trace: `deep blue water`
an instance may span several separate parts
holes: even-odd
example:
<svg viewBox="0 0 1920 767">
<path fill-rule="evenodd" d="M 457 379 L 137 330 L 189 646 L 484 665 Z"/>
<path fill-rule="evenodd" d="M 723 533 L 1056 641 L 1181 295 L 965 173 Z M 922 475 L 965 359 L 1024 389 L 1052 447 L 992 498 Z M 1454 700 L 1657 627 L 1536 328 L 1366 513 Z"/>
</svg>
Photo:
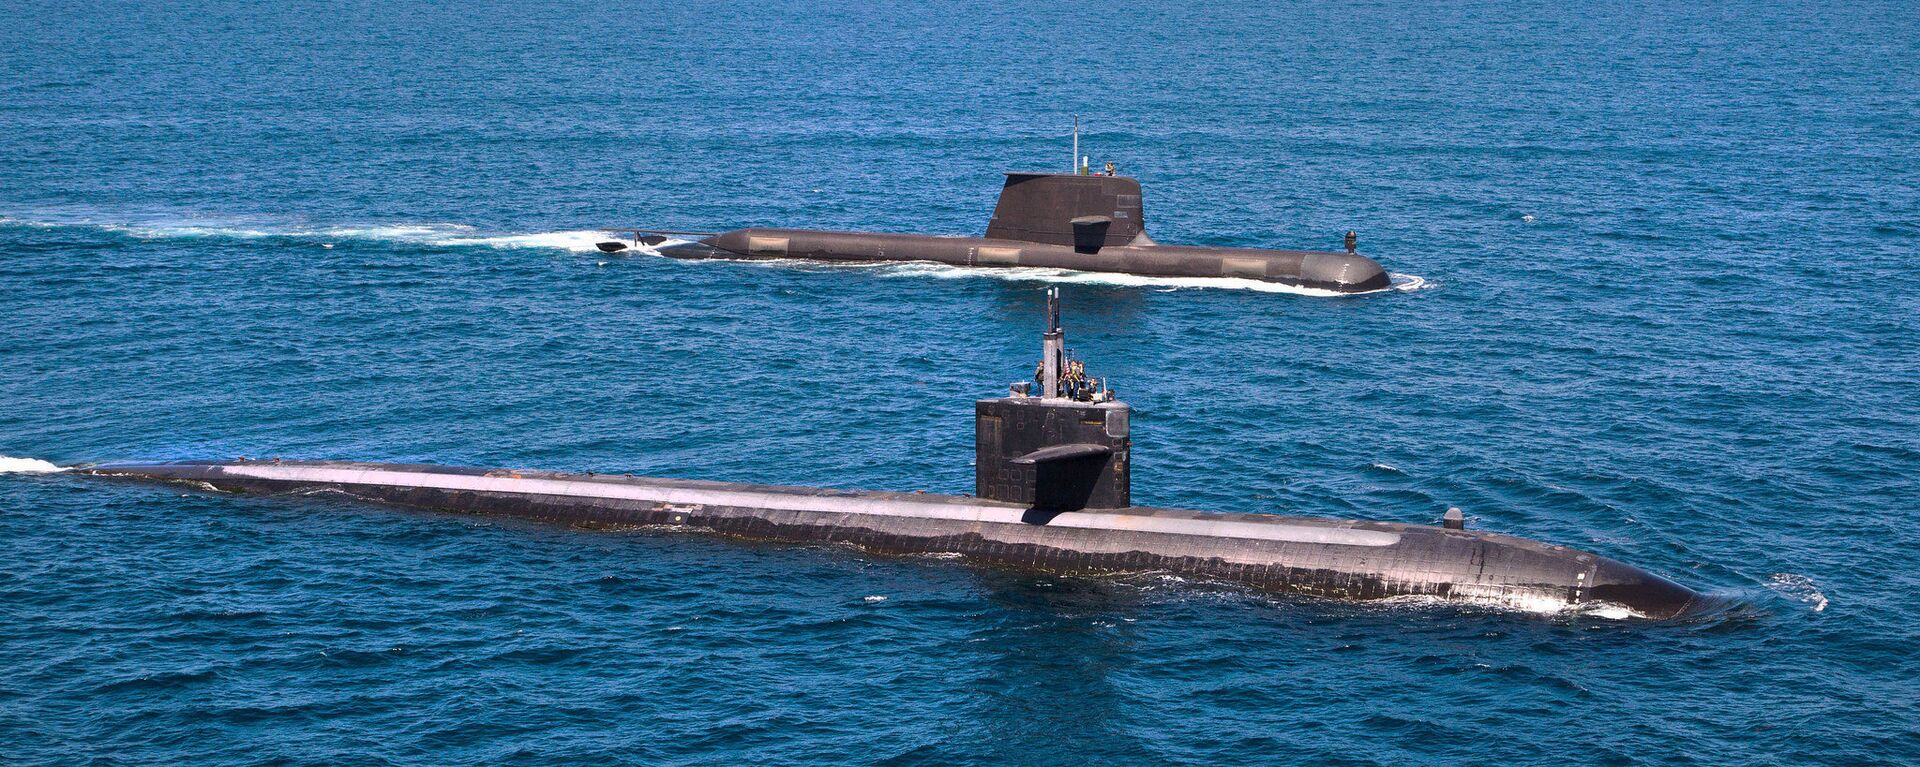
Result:
<svg viewBox="0 0 1920 767">
<path fill-rule="evenodd" d="M 1920 290 L 1920 12 L 1912 3 L 1652 5 L 1585 9 L 1548 4 L 1213 3 L 1036 7 L 1017 4 L 216 4 L 36 3 L 9 7 L 0 37 L 0 455 L 65 462 L 234 455 L 415 460 L 887 489 L 970 490 L 970 404 L 1032 370 L 1044 284 L 1064 282 L 1070 341 L 1136 408 L 1136 497 L 1147 504 L 1426 521 L 1459 504 L 1475 526 L 1592 549 L 1731 598 L 1736 606 L 1701 621 L 1662 623 L 1279 599 L 1160 579 L 1074 580 L 657 533 L 599 533 L 312 499 L 243 498 L 50 474 L 0 475 L 0 763 L 63 764 L 1858 764 L 1920 761 L 1920 532 Z M 582 250 L 598 224 L 713 229 L 762 224 L 969 234 L 983 229 L 1002 170 L 1064 168 L 1071 114 L 1085 119 L 1084 149 L 1144 181 L 1150 230 L 1163 242 L 1332 248 L 1353 227 L 1365 251 L 1422 288 L 1347 299 L 1073 276 L 610 258 Z"/>
</svg>

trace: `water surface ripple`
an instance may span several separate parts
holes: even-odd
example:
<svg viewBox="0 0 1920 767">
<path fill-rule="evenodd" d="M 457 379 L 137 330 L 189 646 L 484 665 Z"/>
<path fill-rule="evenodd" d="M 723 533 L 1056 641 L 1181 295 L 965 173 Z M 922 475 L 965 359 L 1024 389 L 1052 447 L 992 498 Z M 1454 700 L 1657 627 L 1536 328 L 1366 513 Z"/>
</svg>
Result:
<svg viewBox="0 0 1920 767">
<path fill-rule="evenodd" d="M 0 760 L 8 764 L 1417 764 L 1798 765 L 1920 762 L 1915 479 L 1920 469 L 1920 302 L 1910 272 L 1920 231 L 1920 16 L 1911 3 L 1636 6 L 1158 3 L 1145 6 L 463 3 L 232 5 L 185 0 L 124 7 L 50 1 L 15 8 L 0 36 L 0 456 L 64 462 L 247 455 L 428 461 L 939 492 L 970 490 L 970 403 L 1031 371 L 1043 284 L 1065 282 L 1071 343 L 1137 407 L 1136 495 L 1146 504 L 1429 522 L 1458 504 L 1474 526 L 1593 549 L 1733 598 L 1735 606 L 1704 620 L 1668 624 L 1275 599 L 1161 578 L 1059 579 L 833 549 L 743 545 L 666 533 L 605 533 L 364 506 L 335 497 L 245 498 L 44 473 L 0 476 Z M 1163 242 L 1333 248 L 1351 227 L 1367 252 L 1423 288 L 1345 299 L 1075 276 L 610 258 L 584 249 L 600 224 L 706 229 L 765 224 L 970 234 L 983 229 L 1001 170 L 1062 167 L 1073 112 L 1092 155 L 1144 180 L 1150 229 Z"/>
</svg>

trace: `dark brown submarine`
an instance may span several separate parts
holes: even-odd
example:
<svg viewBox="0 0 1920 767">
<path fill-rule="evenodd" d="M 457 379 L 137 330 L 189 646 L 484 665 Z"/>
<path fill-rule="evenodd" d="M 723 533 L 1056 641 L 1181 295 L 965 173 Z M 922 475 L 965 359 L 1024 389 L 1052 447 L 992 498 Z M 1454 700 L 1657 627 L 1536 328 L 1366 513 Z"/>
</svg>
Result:
<svg viewBox="0 0 1920 767">
<path fill-rule="evenodd" d="M 645 245 L 666 256 L 679 258 L 798 259 L 840 262 L 927 261 L 970 267 L 1034 267 L 1166 277 L 1240 278 L 1343 293 L 1364 293 L 1390 287 L 1389 275 L 1377 262 L 1356 252 L 1354 233 L 1347 232 L 1345 252 L 1162 245 L 1149 238 L 1145 228 L 1141 186 L 1135 178 L 1085 173 L 1009 172 L 984 237 L 757 228 L 715 233 L 638 229 L 607 229 L 632 234 L 632 240 L 599 242 L 602 252 L 619 252 Z M 674 242 L 660 234 L 704 236 L 696 242 Z"/>
</svg>

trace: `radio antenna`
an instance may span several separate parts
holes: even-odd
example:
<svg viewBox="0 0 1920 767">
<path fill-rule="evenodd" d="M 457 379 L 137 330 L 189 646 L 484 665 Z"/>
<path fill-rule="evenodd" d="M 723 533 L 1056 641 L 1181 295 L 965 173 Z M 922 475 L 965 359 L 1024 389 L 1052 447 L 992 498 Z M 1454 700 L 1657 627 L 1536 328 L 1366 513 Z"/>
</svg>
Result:
<svg viewBox="0 0 1920 767">
<path fill-rule="evenodd" d="M 1043 337 L 1043 356 L 1041 374 L 1042 398 L 1056 399 L 1062 396 L 1061 383 L 1064 359 L 1064 334 L 1059 322 L 1059 288 L 1055 286 L 1047 289 L 1047 329 Z"/>
<path fill-rule="evenodd" d="M 1073 125 L 1072 156 L 1070 163 L 1070 172 L 1077 175 L 1079 172 L 1080 161 L 1079 144 L 1079 127 L 1078 114 L 1073 115 Z"/>
</svg>

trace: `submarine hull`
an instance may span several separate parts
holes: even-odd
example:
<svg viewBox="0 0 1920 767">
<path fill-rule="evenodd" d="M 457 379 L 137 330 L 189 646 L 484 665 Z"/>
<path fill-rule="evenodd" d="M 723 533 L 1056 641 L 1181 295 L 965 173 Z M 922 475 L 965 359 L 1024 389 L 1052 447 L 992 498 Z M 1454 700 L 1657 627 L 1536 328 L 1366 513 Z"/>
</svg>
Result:
<svg viewBox="0 0 1920 767">
<path fill-rule="evenodd" d="M 238 461 L 102 465 L 82 471 L 94 475 L 192 483 L 224 491 L 277 494 L 334 491 L 363 499 L 418 508 L 503 515 L 590 527 L 670 526 L 743 538 L 800 543 L 845 543 L 883 554 L 952 553 L 973 562 L 1071 574 L 1161 572 L 1205 580 L 1234 582 L 1269 591 L 1363 600 L 1416 596 L 1548 613 L 1589 606 L 1617 606 L 1642 617 L 1665 618 L 1683 614 L 1699 601 L 1697 593 L 1657 575 L 1593 554 L 1500 534 L 1403 524 L 1148 508 L 1052 511 L 964 496 L 838 490 L 607 475 L 349 462 Z"/>
<path fill-rule="evenodd" d="M 1379 264 L 1364 256 L 1340 252 L 1291 251 L 1142 244 L 1115 245 L 1094 243 L 1084 247 L 1008 239 L 787 229 L 747 228 L 718 234 L 693 245 L 660 249 L 663 255 L 684 258 L 798 259 L 849 262 L 928 261 L 971 267 L 1036 267 L 1168 277 L 1242 278 L 1342 293 L 1370 292 L 1390 287 L 1390 277 Z"/>
</svg>

